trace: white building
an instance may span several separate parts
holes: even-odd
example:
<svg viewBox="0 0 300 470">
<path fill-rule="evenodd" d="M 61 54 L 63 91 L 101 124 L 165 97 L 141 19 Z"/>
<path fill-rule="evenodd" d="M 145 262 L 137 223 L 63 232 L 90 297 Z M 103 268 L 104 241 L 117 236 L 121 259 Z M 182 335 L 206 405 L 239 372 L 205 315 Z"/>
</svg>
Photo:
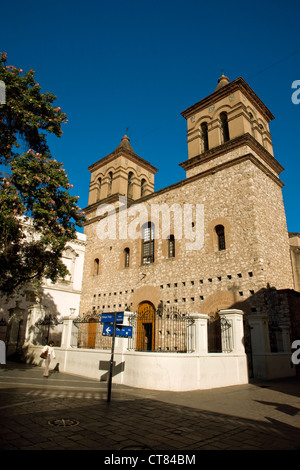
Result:
<svg viewBox="0 0 300 470">
<path fill-rule="evenodd" d="M 0 297 L 0 340 L 6 341 L 7 351 L 7 357 L 17 353 L 24 343 L 25 339 L 33 344 L 38 344 L 43 342 L 49 338 L 49 333 L 53 332 L 53 326 L 60 323 L 63 317 L 68 316 L 70 312 L 74 315 L 78 314 L 79 310 L 83 268 L 86 242 L 86 235 L 77 232 L 77 238 L 67 244 L 63 254 L 62 260 L 67 267 L 70 274 L 64 279 L 59 280 L 53 284 L 49 279 L 45 279 L 41 287 L 35 289 L 30 283 L 8 298 Z M 57 328 L 57 335 L 59 335 L 59 325 Z M 30 228 L 25 226 L 25 231 Z"/>
</svg>

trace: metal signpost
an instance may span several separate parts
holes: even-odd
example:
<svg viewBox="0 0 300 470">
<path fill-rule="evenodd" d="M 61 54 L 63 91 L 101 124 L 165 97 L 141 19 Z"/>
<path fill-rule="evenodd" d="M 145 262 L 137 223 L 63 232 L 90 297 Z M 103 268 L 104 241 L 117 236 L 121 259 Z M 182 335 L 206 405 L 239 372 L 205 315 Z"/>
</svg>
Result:
<svg viewBox="0 0 300 470">
<path fill-rule="evenodd" d="M 104 323 L 103 328 L 103 336 L 112 336 L 112 342 L 111 355 L 109 375 L 108 385 L 108 389 L 107 402 L 110 402 L 111 395 L 112 377 L 114 357 L 114 353 L 115 337 L 119 337 L 126 338 L 132 337 L 132 327 L 119 324 L 123 322 L 124 316 L 124 312 L 116 312 L 112 313 L 103 313 L 101 317 L 101 323 Z"/>
</svg>

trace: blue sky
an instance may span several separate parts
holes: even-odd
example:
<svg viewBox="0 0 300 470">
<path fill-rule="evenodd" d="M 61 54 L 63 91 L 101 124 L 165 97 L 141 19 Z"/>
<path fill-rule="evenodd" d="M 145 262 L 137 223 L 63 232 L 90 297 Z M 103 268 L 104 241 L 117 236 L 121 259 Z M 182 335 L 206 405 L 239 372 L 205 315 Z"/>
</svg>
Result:
<svg viewBox="0 0 300 470">
<path fill-rule="evenodd" d="M 126 132 L 136 153 L 158 168 L 155 189 L 160 189 L 185 178 L 185 172 L 177 165 L 187 159 L 186 121 L 179 113 L 214 91 L 222 71 L 232 80 L 242 76 L 269 108 L 276 118 L 270 124 L 275 156 L 286 170 L 280 175 L 284 184 L 283 193 L 289 232 L 300 232 L 299 213 L 299 131 L 300 105 L 292 104 L 292 82 L 300 79 L 299 2 L 291 0 L 287 2 L 274 0 L 243 2 L 234 0 L 230 2 L 219 1 L 205 2 L 200 0 L 102 1 L 53 0 L 52 2 L 15 0 L 1 4 L 0 51 L 8 53 L 8 63 L 26 70 L 33 68 L 36 72 L 35 77 L 44 90 L 57 94 L 57 103 L 68 116 L 69 122 L 63 126 L 63 138 L 50 137 L 49 142 L 52 155 L 64 164 L 70 181 L 74 186 L 74 195 L 80 196 L 79 205 L 83 208 L 87 205 L 90 174 L 87 167 L 115 149 Z"/>
</svg>

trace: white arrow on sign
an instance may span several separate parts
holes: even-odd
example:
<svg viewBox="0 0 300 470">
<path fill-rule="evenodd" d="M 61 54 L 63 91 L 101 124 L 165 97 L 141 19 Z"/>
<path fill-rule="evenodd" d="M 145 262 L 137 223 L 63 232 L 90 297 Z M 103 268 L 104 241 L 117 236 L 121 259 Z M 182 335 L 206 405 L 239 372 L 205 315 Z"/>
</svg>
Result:
<svg viewBox="0 0 300 470">
<path fill-rule="evenodd" d="M 112 334 L 113 330 L 112 332 L 112 327 L 109 326 L 105 328 L 105 333 L 108 334 Z"/>
</svg>

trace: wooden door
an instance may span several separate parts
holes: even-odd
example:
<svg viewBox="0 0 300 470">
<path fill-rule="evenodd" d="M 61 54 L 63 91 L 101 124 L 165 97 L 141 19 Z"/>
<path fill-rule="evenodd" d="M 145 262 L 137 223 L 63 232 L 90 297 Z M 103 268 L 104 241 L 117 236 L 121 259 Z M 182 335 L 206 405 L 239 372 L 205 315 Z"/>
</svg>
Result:
<svg viewBox="0 0 300 470">
<path fill-rule="evenodd" d="M 138 314 L 136 336 L 136 350 L 141 351 L 151 351 L 155 349 L 155 309 L 153 305 L 149 302 L 142 302 L 138 308 Z"/>
<path fill-rule="evenodd" d="M 88 346 L 86 347 L 93 349 L 95 348 L 96 338 L 97 327 L 97 323 L 92 319 L 90 319 L 88 325 Z"/>
</svg>

